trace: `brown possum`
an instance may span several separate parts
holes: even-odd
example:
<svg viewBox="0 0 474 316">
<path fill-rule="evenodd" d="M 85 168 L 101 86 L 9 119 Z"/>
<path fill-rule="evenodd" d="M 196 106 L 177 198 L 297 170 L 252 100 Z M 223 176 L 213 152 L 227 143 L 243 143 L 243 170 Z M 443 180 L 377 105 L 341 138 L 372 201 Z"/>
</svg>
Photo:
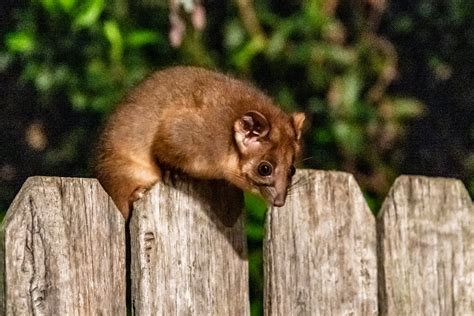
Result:
<svg viewBox="0 0 474 316">
<path fill-rule="evenodd" d="M 274 206 L 284 206 L 288 188 L 295 170 L 294 166 L 295 158 L 299 153 L 301 132 L 305 117 L 303 113 L 286 114 L 274 105 L 271 99 L 253 86 L 220 73 L 194 67 L 174 67 L 157 72 L 134 89 L 117 108 L 108 121 L 99 141 L 96 169 L 99 181 L 114 201 L 125 218 L 129 217 L 133 202 L 155 183 L 161 180 L 163 170 L 174 169 L 199 179 L 223 179 L 240 188 L 258 193 Z"/>
</svg>

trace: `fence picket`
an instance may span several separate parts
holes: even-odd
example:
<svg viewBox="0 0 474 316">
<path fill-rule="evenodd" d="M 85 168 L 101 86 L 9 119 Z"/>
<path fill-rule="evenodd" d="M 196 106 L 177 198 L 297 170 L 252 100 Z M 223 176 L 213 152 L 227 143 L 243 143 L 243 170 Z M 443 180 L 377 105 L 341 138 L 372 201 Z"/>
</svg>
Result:
<svg viewBox="0 0 474 316">
<path fill-rule="evenodd" d="M 379 248 L 380 298 L 380 310 L 382 315 L 474 315 L 474 209 L 468 193 L 460 181 L 450 179 L 403 176 L 397 179 L 385 201 L 377 220 Z"/>
<path fill-rule="evenodd" d="M 130 224 L 132 268 L 132 307 L 136 315 L 249 315 L 248 276 L 246 241 L 244 229 L 243 201 L 241 191 L 221 182 L 209 183 L 202 181 L 179 182 L 174 187 L 158 184 L 142 199 L 136 203 Z"/>
<path fill-rule="evenodd" d="M 124 220 L 96 179 L 84 179 L 41 177 L 32 177 L 27 180 L 10 207 L 0 229 L 1 260 L 0 269 L 0 315 L 126 315 L 125 288 L 125 239 Z"/>
<path fill-rule="evenodd" d="M 270 210 L 267 215 L 265 247 L 264 253 L 265 259 L 264 267 L 265 275 L 265 315 L 377 315 L 377 287 L 375 219 L 371 213 L 357 184 L 351 175 L 338 172 L 325 172 L 310 170 L 300 170 L 296 176 L 296 187 L 292 190 L 285 206 Z"/>
</svg>

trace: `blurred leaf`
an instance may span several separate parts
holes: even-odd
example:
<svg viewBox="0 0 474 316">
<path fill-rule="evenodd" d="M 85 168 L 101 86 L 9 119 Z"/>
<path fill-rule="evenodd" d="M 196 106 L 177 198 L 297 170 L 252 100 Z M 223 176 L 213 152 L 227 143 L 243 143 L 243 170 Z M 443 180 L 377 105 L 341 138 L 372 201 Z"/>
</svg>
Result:
<svg viewBox="0 0 474 316">
<path fill-rule="evenodd" d="M 86 131 L 84 127 L 80 127 L 74 129 L 67 134 L 60 142 L 59 146 L 47 152 L 44 159 L 48 162 L 52 164 L 56 163 L 59 161 L 68 162 L 72 162 L 77 157 L 78 143 L 83 141 Z"/>
<path fill-rule="evenodd" d="M 325 129 L 317 129 L 315 132 L 314 137 L 316 141 L 320 144 L 324 145 L 329 144 L 333 141 L 333 136 L 331 132 L 329 130 Z"/>
<path fill-rule="evenodd" d="M 474 171 L 474 152 L 472 152 L 468 154 L 465 161 L 465 164 L 468 170 L 473 171 Z M 474 130 L 472 132 L 474 135 Z"/>
<path fill-rule="evenodd" d="M 57 2 L 56 0 L 42 0 L 40 1 L 44 9 L 45 8 L 48 12 L 48 13 L 53 14 L 57 12 L 58 11 L 58 7 Z"/>
<path fill-rule="evenodd" d="M 250 313 L 251 316 L 259 316 L 263 315 L 263 303 L 261 299 L 262 298 L 256 298 L 252 300 L 252 301 Z"/>
<path fill-rule="evenodd" d="M 227 48 L 231 49 L 235 49 L 240 46 L 244 42 L 245 38 L 245 32 L 240 22 L 236 20 L 233 21 L 227 24 L 226 28 L 225 37 L 225 43 Z"/>
<path fill-rule="evenodd" d="M 6 71 L 9 66 L 13 60 L 13 56 L 10 54 L 6 52 L 0 51 L 0 73 Z"/>
<path fill-rule="evenodd" d="M 324 64 L 315 63 L 311 63 L 308 68 L 308 83 L 311 84 L 312 88 L 319 92 L 326 92 L 330 83 L 334 81 L 334 77 L 332 73 L 328 72 Z"/>
<path fill-rule="evenodd" d="M 446 80 L 450 78 L 452 74 L 453 71 L 451 66 L 446 62 L 442 60 L 439 56 L 433 56 L 429 59 L 428 63 L 430 67 L 432 72 L 435 74 L 437 79 L 442 80 Z"/>
<path fill-rule="evenodd" d="M 63 84 L 67 82 L 68 81 L 73 80 L 74 76 L 70 71 L 68 66 L 63 64 L 59 65 L 56 66 L 53 72 L 53 75 L 55 83 Z"/>
<path fill-rule="evenodd" d="M 262 52 L 265 46 L 264 40 L 261 38 L 253 38 L 245 44 L 243 48 L 238 51 L 232 58 L 233 64 L 239 69 L 245 69 L 249 67 L 250 63 L 255 56 L 261 52 Z"/>
<path fill-rule="evenodd" d="M 27 31 L 19 31 L 17 32 L 9 33 L 6 37 L 6 45 L 9 50 L 16 53 L 20 53 L 24 54 L 33 52 L 36 48 L 36 43 L 35 34 Z"/>
<path fill-rule="evenodd" d="M 249 192 L 245 192 L 244 195 L 244 199 L 246 208 L 249 216 L 263 222 L 265 218 L 265 214 L 267 209 L 267 206 L 264 200 L 259 196 L 255 194 Z"/>
<path fill-rule="evenodd" d="M 393 101 L 393 107 L 394 113 L 397 119 L 400 120 L 410 119 L 414 118 L 419 117 L 424 113 L 424 107 L 422 103 L 418 100 L 413 98 L 393 98 L 392 103 Z"/>
<path fill-rule="evenodd" d="M 362 87 L 362 83 L 359 77 L 358 72 L 354 71 L 350 71 L 347 75 L 343 77 L 343 94 L 342 103 L 344 107 L 345 113 L 347 115 L 354 117 L 357 113 L 356 103 L 359 99 L 359 95 Z"/>
<path fill-rule="evenodd" d="M 355 52 L 351 49 L 336 45 L 329 45 L 325 43 L 318 43 L 313 46 L 312 51 L 312 58 L 314 61 L 319 63 L 324 62 L 331 62 L 339 66 L 347 66 L 352 65 L 355 61 L 357 56 Z"/>
<path fill-rule="evenodd" d="M 95 83 L 93 82 L 99 78 L 102 80 L 104 75 L 107 73 L 107 69 L 105 64 L 103 60 L 99 58 L 94 58 L 89 61 L 86 66 L 87 78 L 92 81 L 95 86 Z"/>
<path fill-rule="evenodd" d="M 74 26 L 77 28 L 87 28 L 91 26 L 97 22 L 103 11 L 105 7 L 105 0 L 87 0 L 87 2 L 83 5 L 81 9 L 74 19 Z"/>
<path fill-rule="evenodd" d="M 433 13 L 434 5 L 429 1 L 420 1 L 418 5 L 418 12 L 422 18 L 429 18 Z"/>
<path fill-rule="evenodd" d="M 109 20 L 104 23 L 104 33 L 111 46 L 109 54 L 112 62 L 116 63 L 120 63 L 122 59 L 123 53 L 123 40 L 118 23 L 113 20 Z"/>
<path fill-rule="evenodd" d="M 288 112 L 296 107 L 296 102 L 294 98 L 293 92 L 286 86 L 284 86 L 279 92 L 277 98 L 279 104 L 283 109 L 288 111 Z"/>
<path fill-rule="evenodd" d="M 376 197 L 372 194 L 366 193 L 364 193 L 364 196 L 367 203 L 370 209 L 374 215 L 377 215 L 381 207 L 380 199 Z"/>
<path fill-rule="evenodd" d="M 343 45 L 345 41 L 347 34 L 346 36 L 346 31 L 342 22 L 335 20 L 333 20 L 323 25 L 321 32 L 322 32 L 322 37 L 329 42 L 335 44 L 339 45 Z"/>
<path fill-rule="evenodd" d="M 312 51 L 314 43 L 312 42 L 304 42 L 297 45 L 293 45 L 286 47 L 285 56 L 290 64 L 306 64 L 311 61 Z M 314 64 L 308 65 L 311 67 L 318 64 L 316 61 Z"/>
<path fill-rule="evenodd" d="M 159 43 L 163 44 L 167 41 L 161 34 L 155 31 L 145 30 L 135 30 L 126 35 L 126 40 L 127 46 L 134 48 L 140 48 L 147 45 L 151 45 Z"/>
<path fill-rule="evenodd" d="M 408 33 L 413 31 L 414 25 L 412 18 L 411 18 L 408 16 L 401 16 L 393 23 L 393 27 L 395 31 L 395 32 L 402 33 Z"/>
<path fill-rule="evenodd" d="M 84 109 L 87 107 L 88 103 L 88 99 L 86 95 L 82 92 L 77 90 L 71 93 L 71 101 L 74 108 L 79 110 Z"/>
<path fill-rule="evenodd" d="M 250 278 L 251 278 L 256 281 L 253 286 L 262 286 L 262 282 L 263 278 L 262 273 L 263 259 L 261 251 L 260 250 L 258 251 L 253 251 L 249 252 L 248 256 L 249 260 L 249 272 Z"/>
<path fill-rule="evenodd" d="M 474 17 L 474 3 L 473 1 L 453 0 L 450 7 L 451 15 L 456 24 L 461 24 L 466 20 L 472 20 Z"/>
<path fill-rule="evenodd" d="M 360 154 L 364 148 L 363 143 L 364 145 L 363 131 L 359 126 L 342 121 L 338 121 L 334 123 L 333 131 L 337 141 L 343 149 L 354 155 Z"/>
<path fill-rule="evenodd" d="M 280 55 L 283 50 L 287 45 L 289 36 L 293 30 L 293 23 L 284 23 L 280 25 L 270 38 L 266 49 L 266 53 L 270 58 L 274 58 L 278 55 Z"/>
<path fill-rule="evenodd" d="M 68 13 L 74 8 L 77 2 L 77 0 L 58 0 L 59 3 L 64 11 Z"/>
<path fill-rule="evenodd" d="M 304 8 L 303 13 L 305 17 L 304 19 L 300 19 L 300 21 L 304 21 L 306 26 L 314 30 L 319 34 L 324 24 L 328 22 L 330 18 L 324 12 L 324 8 L 325 2 L 320 0 L 308 0 L 304 2 Z"/>
<path fill-rule="evenodd" d="M 259 241 L 263 239 L 264 235 L 264 230 L 262 225 L 260 224 L 255 223 L 251 222 L 248 222 L 246 226 L 246 230 L 247 238 L 252 241 Z"/>
<path fill-rule="evenodd" d="M 249 259 L 250 263 L 249 267 L 250 273 L 255 275 L 261 277 L 260 271 L 262 267 L 263 259 L 263 258 L 260 251 L 249 252 Z"/>
<path fill-rule="evenodd" d="M 50 91 L 54 84 L 54 75 L 53 71 L 50 67 L 46 66 L 42 66 L 35 79 L 35 85 L 40 92 L 46 93 Z"/>
</svg>

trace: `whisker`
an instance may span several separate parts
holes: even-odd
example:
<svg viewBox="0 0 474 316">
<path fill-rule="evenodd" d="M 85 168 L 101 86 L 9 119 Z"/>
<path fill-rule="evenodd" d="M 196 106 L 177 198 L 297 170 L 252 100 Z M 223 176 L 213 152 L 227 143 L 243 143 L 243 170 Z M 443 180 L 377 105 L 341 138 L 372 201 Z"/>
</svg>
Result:
<svg viewBox="0 0 474 316">
<path fill-rule="evenodd" d="M 242 175 L 241 174 L 231 170 L 226 170 L 228 171 L 224 171 L 228 174 L 235 176 L 237 178 L 245 180 L 246 178 Z"/>
<path fill-rule="evenodd" d="M 291 183 L 288 187 L 290 189 L 296 188 L 297 186 L 306 184 L 307 183 L 307 179 L 303 177 L 298 178 L 296 181 L 295 181 Z"/>
<path fill-rule="evenodd" d="M 287 197 L 294 195 L 294 193 L 297 191 L 288 191 L 287 193 Z"/>
<path fill-rule="evenodd" d="M 287 192 L 288 196 L 289 195 L 296 192 L 297 191 L 293 188 L 290 188 Z"/>
<path fill-rule="evenodd" d="M 292 184 L 288 187 L 287 192 L 294 192 L 308 183 L 308 181 L 306 181 L 300 180 L 302 181 L 298 181 Z"/>
<path fill-rule="evenodd" d="M 239 173 L 232 170 L 225 170 L 225 174 L 227 174 L 227 178 L 229 178 L 229 177 L 233 179 L 232 181 L 234 185 L 241 188 L 241 189 L 245 188 L 249 186 L 249 183 L 246 177 Z"/>
<path fill-rule="evenodd" d="M 271 192 L 268 187 L 262 187 L 260 188 L 261 192 L 261 193 L 266 200 L 267 198 L 272 196 L 271 193 Z"/>
<path fill-rule="evenodd" d="M 309 156 L 311 157 L 307 157 L 299 160 L 298 162 L 303 162 L 316 158 L 313 156 Z"/>
</svg>

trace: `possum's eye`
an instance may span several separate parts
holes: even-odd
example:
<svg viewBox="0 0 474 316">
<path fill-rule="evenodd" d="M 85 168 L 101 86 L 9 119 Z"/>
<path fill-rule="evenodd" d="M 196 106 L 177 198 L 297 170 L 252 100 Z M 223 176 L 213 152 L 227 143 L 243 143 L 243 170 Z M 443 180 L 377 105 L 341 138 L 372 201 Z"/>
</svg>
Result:
<svg viewBox="0 0 474 316">
<path fill-rule="evenodd" d="M 271 175 L 273 171 L 273 167 L 272 166 L 269 162 L 265 161 L 264 161 L 260 163 L 258 167 L 258 173 L 262 176 L 269 176 Z"/>
<path fill-rule="evenodd" d="M 296 170 L 294 166 L 292 166 L 290 167 L 288 172 L 290 177 L 294 176 L 295 172 L 296 172 Z"/>
</svg>

